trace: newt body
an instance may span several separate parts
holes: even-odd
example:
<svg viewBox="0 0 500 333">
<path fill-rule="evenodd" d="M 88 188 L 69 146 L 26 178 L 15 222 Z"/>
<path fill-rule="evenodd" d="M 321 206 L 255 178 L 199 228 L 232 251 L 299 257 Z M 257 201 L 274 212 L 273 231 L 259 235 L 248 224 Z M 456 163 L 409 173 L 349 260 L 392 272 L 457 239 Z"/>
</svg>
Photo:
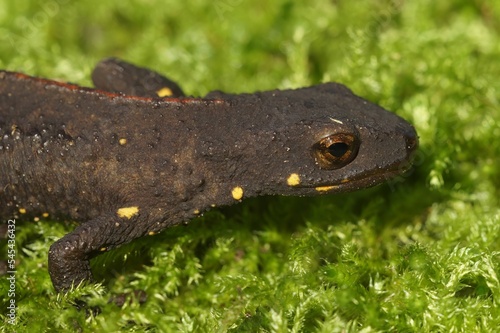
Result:
<svg viewBox="0 0 500 333">
<path fill-rule="evenodd" d="M 156 73 L 113 59 L 108 59 L 98 65 L 93 75 L 96 86 L 113 92 L 81 87 L 4 71 L 0 72 L 0 214 L 4 218 L 48 215 L 55 218 L 68 218 L 82 222 L 76 229 L 53 244 L 49 254 L 49 271 L 56 290 L 63 291 L 84 280 L 92 280 L 89 260 L 98 254 L 142 236 L 159 232 L 167 227 L 186 222 L 212 207 L 234 204 L 245 198 L 260 195 L 311 195 L 349 191 L 376 185 L 402 172 L 409 164 L 410 157 L 418 143 L 414 128 L 401 118 L 353 94 L 348 88 L 336 83 L 327 83 L 295 90 L 271 91 L 237 95 L 214 92 L 201 99 L 184 97 L 181 89 L 174 83 Z"/>
</svg>

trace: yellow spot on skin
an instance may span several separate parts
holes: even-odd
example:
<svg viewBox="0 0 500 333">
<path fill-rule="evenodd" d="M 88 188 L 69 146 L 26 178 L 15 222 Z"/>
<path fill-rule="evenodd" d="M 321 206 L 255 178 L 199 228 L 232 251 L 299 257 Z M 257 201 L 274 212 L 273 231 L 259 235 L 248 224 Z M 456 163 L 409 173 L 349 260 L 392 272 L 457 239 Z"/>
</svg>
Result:
<svg viewBox="0 0 500 333">
<path fill-rule="evenodd" d="M 322 192 L 331 190 L 336 188 L 339 186 L 333 185 L 331 186 L 320 186 L 315 188 L 318 192 Z"/>
<path fill-rule="evenodd" d="M 103 252 L 107 251 L 107 248 L 105 247 L 103 247 L 99 249 L 101 250 L 99 251 Z"/>
<path fill-rule="evenodd" d="M 117 215 L 122 218 L 126 218 L 129 219 L 138 214 L 139 210 L 139 207 L 137 206 L 132 206 L 130 207 L 124 207 L 117 210 Z"/>
<path fill-rule="evenodd" d="M 196 215 L 200 214 L 200 210 L 196 209 L 192 212 Z"/>
<path fill-rule="evenodd" d="M 236 200 L 241 200 L 243 196 L 243 192 L 244 192 L 242 187 L 238 186 L 233 188 L 231 193 L 233 198 Z"/>
<path fill-rule="evenodd" d="M 171 89 L 167 87 L 163 87 L 156 92 L 159 97 L 166 97 L 174 95 Z"/>
<path fill-rule="evenodd" d="M 41 215 L 45 218 L 47 218 L 49 215 L 49 213 L 46 212 Z"/>
<path fill-rule="evenodd" d="M 345 183 L 349 182 L 349 179 L 346 178 L 346 179 L 341 180 L 341 183 Z"/>
<path fill-rule="evenodd" d="M 24 208 L 19 208 L 19 213 L 21 214 L 25 214 L 26 213 L 26 209 Z"/>
<path fill-rule="evenodd" d="M 154 231 L 151 231 L 147 234 L 151 236 L 155 235 L 155 232 Z"/>
<path fill-rule="evenodd" d="M 213 208 L 216 207 L 216 204 L 211 204 L 212 209 Z"/>
<path fill-rule="evenodd" d="M 121 145 L 125 145 L 127 143 L 127 139 L 126 138 L 123 138 L 119 139 L 119 144 Z"/>
<path fill-rule="evenodd" d="M 34 217 L 34 221 L 37 222 L 41 221 L 40 220 L 40 218 L 38 217 Z"/>
<path fill-rule="evenodd" d="M 300 181 L 300 176 L 296 173 L 292 173 L 287 179 L 287 184 L 290 186 L 295 186 L 299 185 L 301 180 Z"/>
</svg>

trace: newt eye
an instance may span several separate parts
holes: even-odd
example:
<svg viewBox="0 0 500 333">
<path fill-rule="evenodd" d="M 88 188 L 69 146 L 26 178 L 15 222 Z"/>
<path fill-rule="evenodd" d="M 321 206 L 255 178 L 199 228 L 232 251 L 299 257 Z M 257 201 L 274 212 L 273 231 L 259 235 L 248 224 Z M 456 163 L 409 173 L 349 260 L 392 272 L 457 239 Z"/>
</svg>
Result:
<svg viewBox="0 0 500 333">
<path fill-rule="evenodd" d="M 312 155 L 320 167 L 320 168 L 330 170 L 342 168 L 349 163 L 356 157 L 359 147 L 359 140 L 355 135 L 343 133 L 338 133 L 323 138 L 312 146 Z"/>
</svg>

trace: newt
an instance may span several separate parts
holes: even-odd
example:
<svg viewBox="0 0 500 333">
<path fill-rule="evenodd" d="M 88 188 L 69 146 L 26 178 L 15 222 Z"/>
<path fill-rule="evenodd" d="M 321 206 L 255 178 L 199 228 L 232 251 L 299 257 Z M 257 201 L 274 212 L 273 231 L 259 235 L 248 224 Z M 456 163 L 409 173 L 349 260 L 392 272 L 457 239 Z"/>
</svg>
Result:
<svg viewBox="0 0 500 333">
<path fill-rule="evenodd" d="M 0 217 L 5 218 L 36 218 L 47 217 L 80 221 L 75 229 L 51 245 L 48 262 L 49 273 L 56 292 L 64 291 L 83 281 L 92 281 L 89 259 L 140 237 L 155 234 L 169 227 L 185 223 L 212 208 L 238 203 L 246 198 L 264 195 L 306 196 L 346 192 L 374 186 L 400 174 L 410 166 L 412 153 L 417 149 L 418 139 L 415 129 L 404 119 L 356 95 L 342 84 L 330 82 L 304 88 L 239 94 L 229 94 L 214 90 L 202 98 L 187 97 L 176 83 L 157 73 L 110 57 L 100 62 L 92 73 L 95 89 L 0 70 Z"/>
</svg>

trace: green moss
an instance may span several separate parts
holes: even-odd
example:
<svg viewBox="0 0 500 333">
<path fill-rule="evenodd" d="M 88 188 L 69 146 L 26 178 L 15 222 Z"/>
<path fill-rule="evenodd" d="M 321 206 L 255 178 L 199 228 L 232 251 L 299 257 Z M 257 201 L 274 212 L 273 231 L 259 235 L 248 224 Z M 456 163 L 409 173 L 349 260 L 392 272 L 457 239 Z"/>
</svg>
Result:
<svg viewBox="0 0 500 333">
<path fill-rule="evenodd" d="M 3 331 L 31 332 L 35 331 L 264 332 L 493 332 L 500 326 L 500 212 L 499 208 L 500 168 L 500 111 L 498 93 L 500 89 L 500 24 L 500 5 L 490 1 L 317 1 L 313 4 L 282 0 L 273 2 L 230 0 L 208 1 L 87 1 L 83 2 L 18 0 L 6 1 L 0 12 L 0 67 L 90 85 L 89 72 L 100 58 L 114 55 L 158 70 L 177 80 L 188 94 L 201 95 L 214 89 L 236 92 L 303 86 L 329 80 L 343 82 L 359 94 L 399 114 L 414 123 L 422 141 L 413 172 L 376 188 L 343 195 L 314 198 L 261 198 L 209 213 L 187 225 L 138 241 L 93 260 L 93 270 L 103 285 L 81 286 L 65 295 L 55 294 L 46 268 L 49 245 L 74 227 L 51 221 L 18 223 L 16 291 L 18 326 L 1 325 Z M 122 308 L 107 302 L 110 296 L 144 289 L 149 297 L 144 305 L 133 299 Z M 90 306 L 99 306 L 102 312 L 94 317 L 72 305 L 78 299 L 84 298 Z M 6 309 L 8 280 L 0 280 L 0 307 Z"/>
</svg>

